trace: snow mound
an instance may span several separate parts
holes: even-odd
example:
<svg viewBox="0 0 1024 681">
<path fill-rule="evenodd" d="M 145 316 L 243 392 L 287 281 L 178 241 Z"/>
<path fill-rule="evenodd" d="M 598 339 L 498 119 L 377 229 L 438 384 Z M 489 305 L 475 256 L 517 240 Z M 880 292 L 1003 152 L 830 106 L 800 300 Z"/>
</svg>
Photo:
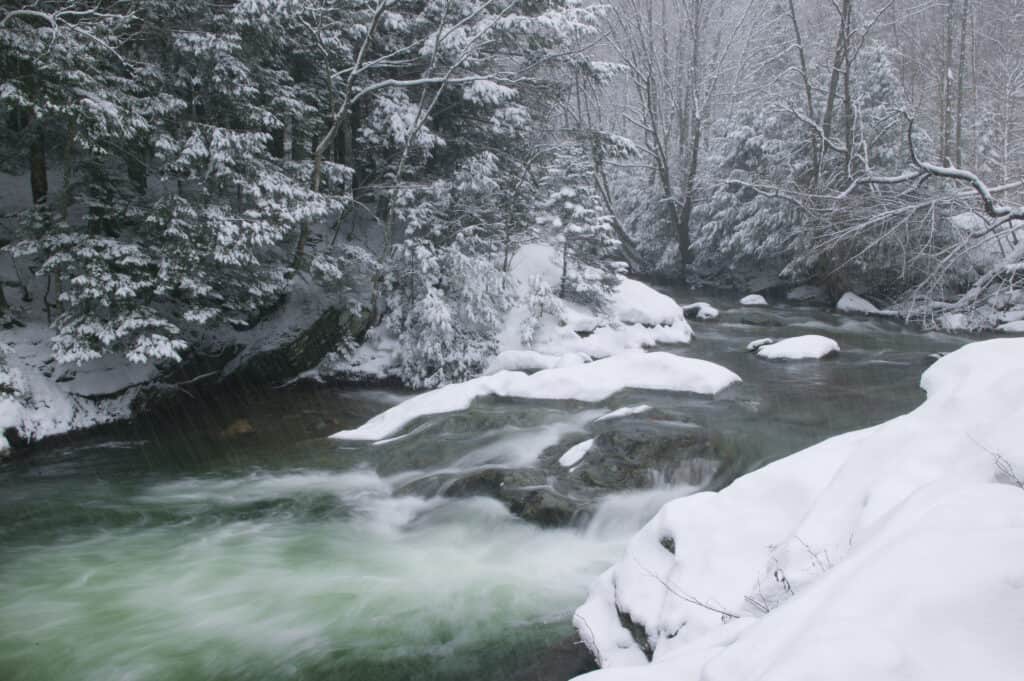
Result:
<svg viewBox="0 0 1024 681">
<path fill-rule="evenodd" d="M 997 330 L 1006 333 L 1020 333 L 1024 334 L 1024 321 L 1014 321 L 1010 322 L 1004 323 L 997 327 Z"/>
<path fill-rule="evenodd" d="M 594 439 L 589 439 L 575 445 L 568 450 L 559 458 L 558 463 L 564 467 L 569 468 L 579 463 L 590 450 L 594 443 Z"/>
<path fill-rule="evenodd" d="M 685 318 L 695 318 L 704 321 L 712 320 L 718 318 L 719 314 L 719 310 L 713 306 L 706 302 L 702 301 L 683 306 L 683 310 Z"/>
<path fill-rule="evenodd" d="M 788 360 L 811 359 L 821 359 L 838 353 L 841 349 L 835 340 L 819 335 L 805 335 L 785 339 L 771 343 L 763 343 L 764 339 L 748 345 L 748 349 L 755 349 L 757 356 L 766 359 L 781 359 Z M 755 348 L 750 347 L 755 343 L 762 343 Z"/>
<path fill-rule="evenodd" d="M 766 306 L 768 303 L 764 296 L 757 294 L 751 294 L 744 297 L 740 300 L 740 304 L 746 306 Z"/>
<path fill-rule="evenodd" d="M 1002 339 L 971 344 L 938 360 L 921 378 L 928 400 L 915 411 L 874 427 L 834 437 L 742 477 L 720 492 L 704 492 L 670 502 L 631 540 L 625 557 L 597 580 L 574 618 L 578 632 L 604 669 L 587 676 L 590 681 L 659 681 L 672 679 L 902 681 L 907 679 L 1013 681 L 1024 667 L 1024 648 L 1018 642 L 1024 607 L 1019 591 L 1024 581 L 1024 457 L 1024 339 Z"/>
<path fill-rule="evenodd" d="M 352 440 L 377 440 L 390 436 L 418 417 L 467 409 L 475 398 L 489 395 L 530 399 L 573 400 L 588 402 L 599 402 L 626 388 L 688 392 L 711 395 L 740 380 L 736 374 L 714 363 L 660 352 L 650 353 L 635 351 L 579 366 L 547 369 L 529 375 L 521 372 L 504 371 L 444 387 L 418 395 L 376 416 L 357 429 L 338 432 L 332 438 Z"/>
<path fill-rule="evenodd" d="M 560 355 L 551 355 L 529 350 L 509 350 L 501 353 L 493 359 L 485 373 L 492 374 L 502 371 L 528 371 L 577 366 L 590 362 L 592 357 L 584 353 L 572 352 Z"/>
<path fill-rule="evenodd" d="M 636 280 L 624 278 L 612 296 L 611 311 L 615 319 L 624 324 L 640 324 L 649 326 L 662 325 L 672 326 L 683 318 L 681 307 L 671 298 Z"/>
</svg>

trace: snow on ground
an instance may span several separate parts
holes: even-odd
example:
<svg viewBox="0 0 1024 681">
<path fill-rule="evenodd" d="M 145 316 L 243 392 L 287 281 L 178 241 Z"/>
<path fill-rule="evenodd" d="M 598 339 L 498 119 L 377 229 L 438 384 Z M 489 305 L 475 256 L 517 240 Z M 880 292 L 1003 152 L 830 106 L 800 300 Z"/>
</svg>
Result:
<svg viewBox="0 0 1024 681">
<path fill-rule="evenodd" d="M 515 306 L 508 314 L 505 327 L 499 337 L 499 353 L 530 351 L 553 357 L 561 357 L 568 354 L 583 354 L 595 359 L 608 357 L 632 350 L 653 347 L 659 344 L 685 344 L 691 341 L 693 331 L 685 319 L 682 308 L 671 298 L 638 281 L 624 278 L 612 295 L 606 310 L 594 310 L 572 302 L 559 301 L 559 312 L 546 312 L 539 317 L 525 303 Z M 557 292 L 562 271 L 557 263 L 557 252 L 546 244 L 532 244 L 520 248 L 513 261 L 511 275 L 525 300 L 531 284 L 539 279 Z M 535 366 L 522 368 L 546 368 L 549 361 L 532 356 L 539 361 Z M 532 337 L 524 341 L 523 332 L 524 327 L 532 327 Z"/>
<path fill-rule="evenodd" d="M 897 316 L 897 312 L 890 310 L 881 310 L 871 302 L 851 292 L 846 292 L 841 297 L 837 303 L 835 308 L 840 312 L 851 314 L 860 314 L 891 317 Z"/>
<path fill-rule="evenodd" d="M 590 450 L 594 443 L 594 439 L 588 439 L 573 446 L 568 450 L 559 458 L 558 463 L 564 467 L 569 468 L 580 462 Z"/>
<path fill-rule="evenodd" d="M 1007 333 L 1024 333 L 1024 321 L 1018 320 L 1002 324 L 997 327 L 997 330 Z"/>
<path fill-rule="evenodd" d="M 819 335 L 804 335 L 784 339 L 770 343 L 755 340 L 755 343 L 762 343 L 755 348 L 748 344 L 748 349 L 754 349 L 758 357 L 768 359 L 799 360 L 804 359 L 821 359 L 838 353 L 841 349 L 835 340 Z"/>
<path fill-rule="evenodd" d="M 652 408 L 648 405 L 636 405 L 638 406 L 627 407 L 623 407 L 612 411 L 596 419 L 595 422 L 605 421 L 620 418 L 636 415 L 650 411 Z"/>
<path fill-rule="evenodd" d="M 719 310 L 713 306 L 706 302 L 701 301 L 683 306 L 684 316 L 688 318 L 695 318 L 704 321 L 712 320 L 718 318 L 719 314 Z"/>
<path fill-rule="evenodd" d="M 874 427 L 837 436 L 742 477 L 720 492 L 701 492 L 669 503 L 631 540 L 624 558 L 596 580 L 574 619 L 580 635 L 604 668 L 585 677 L 590 681 L 792 681 L 796 679 L 903 681 L 907 679 L 1012 681 L 1021 678 L 1024 654 L 1018 638 L 1024 621 L 1024 445 L 1024 339 L 1002 339 L 971 344 L 938 360 L 921 378 L 928 400 L 915 411 Z"/>
<path fill-rule="evenodd" d="M 491 362 L 485 373 L 492 374 L 502 371 L 527 371 L 548 369 L 582 365 L 591 361 L 591 357 L 584 353 L 572 352 L 560 355 L 551 355 L 529 350 L 508 350 L 497 355 Z"/>
<path fill-rule="evenodd" d="M 520 372 L 504 371 L 420 394 L 376 416 L 357 429 L 338 432 L 331 437 L 352 440 L 377 440 L 390 436 L 418 417 L 467 409 L 475 398 L 490 395 L 530 399 L 575 400 L 586 402 L 599 402 L 626 388 L 688 392 L 712 395 L 740 379 L 736 374 L 714 363 L 660 352 L 649 353 L 634 351 L 579 366 L 548 369 L 530 375 Z"/>
<path fill-rule="evenodd" d="M 764 306 L 768 305 L 767 301 L 762 295 L 756 294 L 750 294 L 740 299 L 740 304 L 746 306 Z"/>
<path fill-rule="evenodd" d="M 152 379 L 157 371 L 150 365 L 132 365 L 122 357 L 107 357 L 77 366 L 58 365 L 53 361 L 50 346 L 51 329 L 41 320 L 34 320 L 22 327 L 4 330 L 4 341 L 0 343 L 0 435 L 12 428 L 21 440 L 32 443 L 46 437 L 110 422 L 127 417 L 138 386 Z M 9 437 L 0 440 L 0 454 L 10 446 Z"/>
</svg>

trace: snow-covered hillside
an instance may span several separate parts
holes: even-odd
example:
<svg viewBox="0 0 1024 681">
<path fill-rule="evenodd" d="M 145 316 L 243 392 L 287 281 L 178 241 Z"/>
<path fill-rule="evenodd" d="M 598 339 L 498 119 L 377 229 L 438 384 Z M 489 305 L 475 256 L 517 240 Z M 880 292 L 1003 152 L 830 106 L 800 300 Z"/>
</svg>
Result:
<svg viewBox="0 0 1024 681">
<path fill-rule="evenodd" d="M 623 559 L 600 577 L 574 618 L 579 633 L 604 669 L 586 677 L 591 681 L 782 680 L 838 679 L 883 681 L 984 679 L 990 681 L 1019 679 L 1024 668 L 1024 650 L 1018 639 L 1024 625 L 1024 446 L 1018 434 L 1024 418 L 1024 339 L 1001 339 L 971 344 L 943 358 L 925 372 L 921 381 L 928 400 L 915 411 L 874 427 L 838 436 L 744 476 L 719 493 L 704 492 L 668 503 L 631 542 Z"/>
</svg>

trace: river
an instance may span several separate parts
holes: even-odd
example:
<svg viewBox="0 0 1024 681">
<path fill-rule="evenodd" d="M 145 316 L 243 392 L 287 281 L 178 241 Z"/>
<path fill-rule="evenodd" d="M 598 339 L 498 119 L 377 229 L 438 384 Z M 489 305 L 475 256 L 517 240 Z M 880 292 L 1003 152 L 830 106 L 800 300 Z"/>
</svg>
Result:
<svg viewBox="0 0 1024 681">
<path fill-rule="evenodd" d="M 545 530 L 518 519 L 494 499 L 425 497 L 394 492 L 429 476 L 498 467 L 529 467 L 585 438 L 588 423 L 614 408 L 644 403 L 662 414 L 712 429 L 730 453 L 729 478 L 840 432 L 871 425 L 914 408 L 924 399 L 917 383 L 931 353 L 952 351 L 965 340 L 942 334 L 917 332 L 892 321 L 841 316 L 819 308 L 788 306 L 746 311 L 711 295 L 724 314 L 715 322 L 695 322 L 693 344 L 659 349 L 718 362 L 745 379 L 715 399 L 629 390 L 600 405 L 487 399 L 465 412 L 427 418 L 402 437 L 377 445 L 329 441 L 324 434 L 356 425 L 407 395 L 401 391 L 299 386 L 209 405 L 168 422 L 143 421 L 40 447 L 24 458 L 0 465 L 0 677 L 8 681 L 169 681 L 487 679 L 491 681 L 562 678 L 582 669 L 569 620 L 592 579 L 619 557 L 628 539 L 667 499 L 694 491 L 685 486 L 612 493 L 576 526 Z M 837 360 L 772 363 L 754 358 L 744 347 L 756 337 L 822 333 L 838 340 L 843 350 Z M 243 415 L 256 432 L 231 439 L 218 429 Z"/>
</svg>

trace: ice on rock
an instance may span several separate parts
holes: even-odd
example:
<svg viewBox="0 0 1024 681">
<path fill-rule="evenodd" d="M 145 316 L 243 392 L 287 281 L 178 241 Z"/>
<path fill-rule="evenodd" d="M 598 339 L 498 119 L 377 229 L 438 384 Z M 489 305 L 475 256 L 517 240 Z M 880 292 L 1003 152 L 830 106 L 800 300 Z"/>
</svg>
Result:
<svg viewBox="0 0 1024 681">
<path fill-rule="evenodd" d="M 740 304 L 746 306 L 766 306 L 768 303 L 764 296 L 757 294 L 750 294 L 740 299 Z"/>
<path fill-rule="evenodd" d="M 594 439 L 589 439 L 575 445 L 568 450 L 559 458 L 558 462 L 562 467 L 570 468 L 578 463 L 582 460 L 592 447 L 594 443 Z"/>
</svg>

